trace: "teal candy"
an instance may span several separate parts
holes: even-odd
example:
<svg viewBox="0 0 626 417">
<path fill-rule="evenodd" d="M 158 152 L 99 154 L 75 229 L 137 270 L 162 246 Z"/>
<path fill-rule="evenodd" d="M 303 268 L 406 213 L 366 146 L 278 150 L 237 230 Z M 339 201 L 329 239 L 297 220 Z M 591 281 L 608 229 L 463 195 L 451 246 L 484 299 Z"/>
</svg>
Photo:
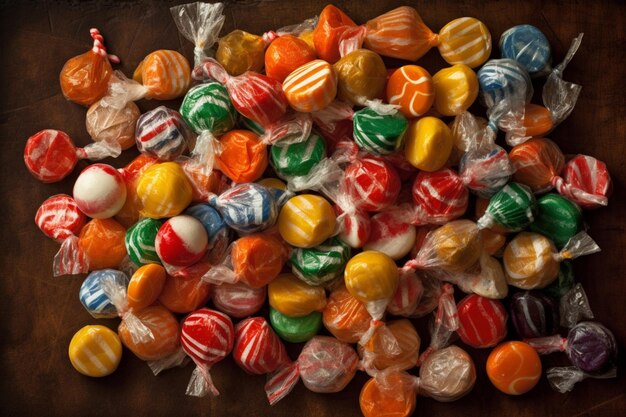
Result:
<svg viewBox="0 0 626 417">
<path fill-rule="evenodd" d="M 408 126 L 408 121 L 402 114 L 398 113 L 391 115 L 382 115 L 378 113 L 373 109 L 367 107 L 354 113 L 353 120 L 353 133 L 354 139 L 358 146 L 366 151 L 375 155 L 383 155 L 392 153 L 400 146 L 402 138 Z"/>
<path fill-rule="evenodd" d="M 125 245 L 129 256 L 134 263 L 139 266 L 151 263 L 161 263 L 160 259 L 157 254 L 155 247 L 155 242 L 156 236 L 162 224 L 159 220 L 146 218 L 139 221 L 128 230 L 125 237 Z"/>
<path fill-rule="evenodd" d="M 316 134 L 312 134 L 303 142 L 284 145 L 276 144 L 271 147 L 270 155 L 272 164 L 276 172 L 280 177 L 285 178 L 300 176 L 304 176 L 310 173 L 313 168 L 320 163 L 320 161 L 326 157 L 325 144 L 323 138 Z"/>
<path fill-rule="evenodd" d="M 314 312 L 308 315 L 301 317 L 293 317 L 287 316 L 270 307 L 270 312 L 269 316 L 271 325 L 275 332 L 284 340 L 291 343 L 301 343 L 309 340 L 318 333 L 322 324 L 322 312 Z"/>
<path fill-rule="evenodd" d="M 557 299 L 558 300 L 573 288 L 575 284 L 575 279 L 573 269 L 573 265 L 570 260 L 566 260 L 562 262 L 561 261 L 559 273 L 557 280 L 543 290 L 547 294 Z"/>
<path fill-rule="evenodd" d="M 181 105 L 180 112 L 187 124 L 198 134 L 204 131 L 209 131 L 217 136 L 226 133 L 234 127 L 236 121 L 237 113 L 229 97 L 226 87 L 216 82 L 209 82 L 192 87 L 185 96 Z"/>
<path fill-rule="evenodd" d="M 530 188 L 519 183 L 511 182 L 490 198 L 485 214 L 478 221 L 479 227 L 486 228 L 496 225 L 504 228 L 512 232 L 524 230 L 535 220 L 537 212 L 537 202 Z"/>
<path fill-rule="evenodd" d="M 547 194 L 538 199 L 538 211 L 537 216 L 534 222 L 530 227 L 531 231 L 539 233 L 551 239 L 559 249 L 563 248 L 570 238 L 580 231 L 582 226 L 582 211 L 576 204 L 565 198 L 556 194 Z"/>
<path fill-rule="evenodd" d="M 320 245 L 312 248 L 295 248 L 292 252 L 290 259 L 292 267 L 292 272 L 303 281 L 310 285 L 318 286 L 326 283 L 341 275 L 346 264 L 350 258 L 351 250 L 349 246 L 338 238 L 334 237 L 327 240 Z"/>
</svg>

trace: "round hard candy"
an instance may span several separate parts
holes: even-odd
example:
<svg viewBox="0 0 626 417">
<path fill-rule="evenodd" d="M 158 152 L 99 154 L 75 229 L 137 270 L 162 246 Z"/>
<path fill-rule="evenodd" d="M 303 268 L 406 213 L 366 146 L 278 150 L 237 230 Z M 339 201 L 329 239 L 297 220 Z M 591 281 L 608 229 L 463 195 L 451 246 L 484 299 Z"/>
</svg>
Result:
<svg viewBox="0 0 626 417">
<path fill-rule="evenodd" d="M 559 262 L 556 258 L 557 252 L 556 248 L 551 240 L 541 234 L 529 232 L 522 232 L 513 238 L 506 247 L 503 257 L 503 264 L 509 285 L 523 289 L 530 289 L 543 288 L 555 281 L 559 273 Z"/>
<path fill-rule="evenodd" d="M 231 261 L 234 273 L 240 281 L 253 288 L 261 288 L 267 285 L 278 276 L 287 260 L 288 256 L 285 245 L 276 237 L 268 233 L 263 234 L 256 234 L 242 237 L 238 239 L 232 244 L 231 253 Z"/>
<path fill-rule="evenodd" d="M 218 197 L 211 200 L 210 203 L 217 208 L 228 226 L 240 233 L 252 233 L 264 230 L 273 225 L 278 217 L 276 203 L 271 193 L 263 186 L 253 183 L 245 183 L 233 187 L 223 193 Z"/>
<path fill-rule="evenodd" d="M 137 121 L 140 116 L 141 112 L 134 102 L 127 102 L 121 109 L 111 106 L 103 106 L 100 100 L 91 105 L 86 114 L 86 128 L 88 133 L 95 142 L 102 142 L 112 144 L 119 144 L 122 150 L 128 149 L 134 145 L 135 141 L 135 130 Z"/>
<path fill-rule="evenodd" d="M 482 251 L 482 242 L 480 238 L 480 232 L 473 222 L 466 220 L 455 220 L 444 225 L 431 232 L 428 236 L 423 248 L 419 251 L 418 255 L 426 264 L 430 263 L 449 272 L 458 273 L 462 273 L 473 269 L 479 262 Z"/>
<path fill-rule="evenodd" d="M 557 248 L 561 248 L 577 233 L 582 230 L 582 212 L 579 206 L 567 199 L 557 194 L 547 194 L 537 199 L 538 211 L 535 221 L 530 226 L 530 230 L 534 232 L 539 233 L 547 237 L 553 241 Z"/>
<path fill-rule="evenodd" d="M 188 60 L 179 52 L 172 50 L 157 50 L 147 55 L 138 66 L 134 73 L 133 78 L 144 85 L 147 89 L 147 97 L 159 100 L 171 100 L 180 97 L 186 93 L 191 83 L 191 71 Z"/>
<path fill-rule="evenodd" d="M 155 244 L 156 237 L 159 230 L 162 225 L 161 221 L 148 218 L 144 218 L 134 225 L 126 232 L 125 243 L 128 254 L 132 261 L 139 266 L 151 263 L 160 263 L 160 259 L 156 251 Z"/>
<path fill-rule="evenodd" d="M 60 242 L 72 236 L 77 236 L 84 226 L 87 220 L 85 215 L 79 208 L 75 201 L 71 196 L 64 194 L 59 194 L 46 199 L 41 205 L 37 211 L 35 218 L 35 222 L 41 231 L 48 237 Z"/>
<path fill-rule="evenodd" d="M 463 216 L 468 208 L 469 193 L 459 175 L 452 169 L 445 168 L 434 172 L 419 172 L 413 183 L 412 190 L 413 201 L 424 216 L 423 223 L 433 223 L 438 224 L 447 222 Z"/>
<path fill-rule="evenodd" d="M 564 182 L 555 186 L 558 192 L 573 201 L 584 209 L 591 209 L 607 205 L 608 199 L 612 191 L 612 182 L 606 164 L 590 156 L 581 155 L 577 155 L 565 164 L 562 175 Z"/>
<path fill-rule="evenodd" d="M 265 303 L 267 292 L 267 287 L 253 288 L 242 282 L 238 282 L 233 284 L 226 284 L 216 285 L 213 289 L 212 300 L 215 308 L 235 318 L 242 318 L 252 316 L 262 308 Z"/>
<path fill-rule="evenodd" d="M 331 3 L 324 8 L 320 14 L 318 23 L 313 33 L 313 44 L 318 57 L 330 63 L 334 63 L 340 59 L 339 44 L 345 31 L 352 27 L 356 26 L 353 20 Z"/>
<path fill-rule="evenodd" d="M 324 60 L 317 59 L 300 66 L 286 77 L 282 86 L 286 97 L 290 105 L 295 111 L 307 113 L 317 111 L 326 107 L 335 99 L 337 92 L 337 75 L 332 65 Z"/>
<path fill-rule="evenodd" d="M 507 333 L 507 324 L 508 315 L 502 303 L 498 300 L 488 299 L 475 294 L 471 294 L 462 299 L 457 306 L 459 321 L 459 327 L 457 331 L 462 341 L 468 345 L 477 348 L 485 348 L 494 346 L 504 339 Z"/>
<path fill-rule="evenodd" d="M 208 236 L 204 227 L 197 219 L 187 215 L 180 215 L 171 218 L 164 223 L 158 231 L 155 241 L 156 252 L 161 260 L 165 263 L 174 266 L 183 267 L 192 265 L 200 260 L 206 252 L 208 247 Z"/>
<path fill-rule="evenodd" d="M 322 313 L 315 311 L 305 316 L 297 317 L 291 317 L 283 314 L 274 308 L 270 308 L 269 319 L 272 327 L 277 334 L 284 340 L 291 343 L 301 343 L 307 341 L 317 334 L 322 324 Z"/>
<path fill-rule="evenodd" d="M 191 357 L 197 366 L 211 366 L 225 358 L 233 349 L 235 335 L 235 331 L 232 322 L 228 316 L 220 312 L 206 308 L 201 308 L 188 315 L 182 323 L 180 342 L 185 353 Z"/>
<path fill-rule="evenodd" d="M 364 359 L 371 355 L 372 359 L 371 366 L 377 370 L 383 370 L 393 366 L 397 370 L 407 370 L 414 367 L 418 359 L 421 340 L 413 324 L 408 319 L 401 319 L 388 322 L 384 325 L 386 329 L 385 333 L 376 330 L 373 335 L 365 345 L 358 345 L 359 356 Z M 392 354 L 387 352 L 390 341 L 390 335 L 396 340 L 399 353 Z"/>
<path fill-rule="evenodd" d="M 474 102 L 478 95 L 478 80 L 476 74 L 471 68 L 464 64 L 458 64 L 451 67 L 442 69 L 433 75 L 432 79 L 433 83 L 435 96 L 434 107 L 437 112 L 444 116 L 455 116 L 468 109 Z"/>
<path fill-rule="evenodd" d="M 103 269 L 97 271 L 91 272 L 85 279 L 80 287 L 79 298 L 86 310 L 95 318 L 114 318 L 118 317 L 118 311 L 107 294 L 103 289 L 103 282 L 107 281 L 113 283 L 118 286 L 126 287 L 128 283 L 128 278 L 123 272 L 111 269 Z"/>
<path fill-rule="evenodd" d="M 298 357 L 297 363 L 300 376 L 304 384 L 310 391 L 318 393 L 335 393 L 343 390 L 354 377 L 358 367 L 359 361 L 355 351 L 351 346 L 334 338 L 326 336 L 316 336 L 307 342 Z"/>
<path fill-rule="evenodd" d="M 515 60 L 527 70 L 529 74 L 535 75 L 544 71 L 549 68 L 551 59 L 551 51 L 549 42 L 545 35 L 536 27 L 528 24 L 523 24 L 512 27 L 504 32 L 500 37 L 499 46 L 502 58 L 506 58 Z"/>
<path fill-rule="evenodd" d="M 342 272 L 350 256 L 351 251 L 349 246 L 334 236 L 316 247 L 308 248 L 296 248 L 291 252 L 290 260 L 293 274 L 305 282 L 310 285 L 322 285 L 330 282 L 339 276 Z"/>
<path fill-rule="evenodd" d="M 226 175 L 231 180 L 236 183 L 242 183 L 255 181 L 260 178 L 267 167 L 268 163 L 268 158 L 266 145 L 261 142 L 258 135 L 250 131 L 244 130 L 233 130 L 223 135 L 220 139 L 221 151 L 216 157 L 217 165 L 218 169 Z"/>
<path fill-rule="evenodd" d="M 360 148 L 374 155 L 384 155 L 389 154 L 397 150 L 400 146 L 405 133 L 408 127 L 408 121 L 401 113 L 389 114 L 381 114 L 372 108 L 367 107 L 355 112 L 353 117 L 354 129 L 353 135 L 356 142 Z"/>
<path fill-rule="evenodd" d="M 167 277 L 165 269 L 161 265 L 155 264 L 147 264 L 137 269 L 131 278 L 127 290 L 127 300 L 129 309 L 136 311 L 141 310 L 155 303 L 163 290 Z"/>
<path fill-rule="evenodd" d="M 290 198 L 281 210 L 278 219 L 278 229 L 283 239 L 288 243 L 293 246 L 301 248 L 310 248 L 319 245 L 331 236 L 335 230 L 336 220 L 335 212 L 329 202 L 321 196 L 310 194 L 303 194 Z"/>
<path fill-rule="evenodd" d="M 141 115 L 137 121 L 135 133 L 135 141 L 139 151 L 163 161 L 171 161 L 175 159 L 183 153 L 193 138 L 193 134 L 183 119 L 179 112 L 164 106 L 160 106 Z"/>
<path fill-rule="evenodd" d="M 530 77 L 525 69 L 520 64 L 513 60 L 509 59 L 491 59 L 477 73 L 481 95 L 488 108 L 492 107 L 506 97 L 510 97 L 517 93 L 529 103 L 533 93 L 532 83 Z"/>
<path fill-rule="evenodd" d="M 181 105 L 180 112 L 183 118 L 192 129 L 198 134 L 204 131 L 209 131 L 215 135 L 220 135 L 225 133 L 232 129 L 235 125 L 237 113 L 229 96 L 228 91 L 225 86 L 217 82 L 208 82 L 196 86 L 190 89 L 184 98 Z"/>
<path fill-rule="evenodd" d="M 399 278 L 398 269 L 393 259 L 384 253 L 373 251 L 364 251 L 351 258 L 345 268 L 344 277 L 346 287 L 352 296 L 364 303 L 372 302 L 382 300 L 388 300 L 392 298 L 397 288 Z"/>
<path fill-rule="evenodd" d="M 285 315 L 293 317 L 299 317 L 306 316 L 315 311 L 322 311 L 326 303 L 326 297 L 325 290 L 321 287 L 308 285 L 291 274 L 280 274 L 278 277 L 268 284 L 268 297 L 270 306 Z"/>
<path fill-rule="evenodd" d="M 123 178 L 117 170 L 111 166 L 106 164 L 93 164 L 84 169 L 79 176 L 76 181 L 73 188 L 73 196 L 79 208 L 88 216 L 93 218 L 104 219 L 114 216 L 123 206 L 125 202 L 127 193 L 125 183 Z"/>
<path fill-rule="evenodd" d="M 144 154 L 140 154 L 127 165 L 119 170 L 125 181 L 127 192 L 127 197 L 124 205 L 120 211 L 116 214 L 115 219 L 125 227 L 129 228 L 140 220 L 140 202 L 137 193 L 137 184 L 139 176 L 149 167 L 158 162 L 156 158 Z"/>
<path fill-rule="evenodd" d="M 440 31 L 438 35 L 439 42 L 438 47 L 441 55 L 445 61 L 452 65 L 459 64 L 464 64 L 471 68 L 475 68 L 481 66 L 489 57 L 491 53 L 492 45 L 490 32 L 484 23 L 472 17 L 463 17 L 454 20 L 445 25 Z"/>
<path fill-rule="evenodd" d="M 435 98 L 435 91 L 432 79 L 428 71 L 420 66 L 414 65 L 407 65 L 395 70 L 388 80 L 386 90 L 386 96 L 389 104 L 400 106 L 399 111 L 403 113 L 407 118 L 414 118 L 424 115 L 433 105 Z"/>
<path fill-rule="evenodd" d="M 185 269 L 186 273 L 190 269 L 194 270 L 191 275 L 171 276 L 168 275 L 158 300 L 161 304 L 173 313 L 186 314 L 205 306 L 211 294 L 211 285 L 201 280 L 203 275 L 208 271 L 210 265 L 206 264 L 196 269 L 201 262 L 193 267 Z"/>
<path fill-rule="evenodd" d="M 265 43 L 262 37 L 237 29 L 220 38 L 216 54 L 216 59 L 226 70 L 230 75 L 235 76 L 243 74 L 247 71 L 261 72 L 264 63 Z"/>
<path fill-rule="evenodd" d="M 233 350 L 233 358 L 238 365 L 245 371 L 251 374 L 261 375 L 270 373 L 274 371 L 280 366 L 287 363 L 289 359 L 283 343 L 272 329 L 269 323 L 262 317 L 253 317 L 244 320 L 238 323 L 235 329 L 235 342 Z"/>
<path fill-rule="evenodd" d="M 381 57 L 376 53 L 370 50 L 364 49 L 357 49 L 344 56 L 334 64 L 334 68 L 337 74 L 338 80 L 338 91 L 337 95 L 339 99 L 353 105 L 364 105 L 366 100 L 371 100 L 379 98 L 383 95 L 387 78 L 387 71 L 384 63 Z"/>
<path fill-rule="evenodd" d="M 78 159 L 77 153 L 78 151 L 70 137 L 65 133 L 61 131 L 51 129 L 47 129 L 38 132 L 32 136 L 27 140 L 24 152 L 24 161 L 31 174 L 40 181 L 46 183 L 56 182 L 60 181 L 72 172 L 77 163 Z"/>
<path fill-rule="evenodd" d="M 367 241 L 371 232 L 371 222 L 369 214 L 364 210 L 355 208 L 355 209 L 349 212 L 344 212 L 339 206 L 335 205 L 334 208 L 337 215 L 337 220 L 339 232 L 338 237 L 352 248 L 362 248 Z"/>
<path fill-rule="evenodd" d="M 219 212 L 207 203 L 201 203 L 189 207 L 184 212 L 184 214 L 193 217 L 202 223 L 207 233 L 209 241 L 209 245 L 212 247 L 220 235 L 227 234 L 227 227 Z"/>
<path fill-rule="evenodd" d="M 559 328 L 559 307 L 555 300 L 548 296 L 536 291 L 524 291 L 515 293 L 511 298 L 510 305 L 510 313 L 513 324 L 519 336 L 524 339 L 543 337 L 552 335 L 557 333 Z"/>
<path fill-rule="evenodd" d="M 366 382 L 360 393 L 359 400 L 361 411 L 365 417 L 408 417 L 412 415 L 415 409 L 416 403 L 416 396 L 415 377 L 403 372 L 389 372 L 380 377 L 375 377 Z"/>
<path fill-rule="evenodd" d="M 326 329 L 339 340 L 346 343 L 354 343 L 358 342 L 363 334 L 368 330 L 371 318 L 364 303 L 352 296 L 345 286 L 342 285 L 332 291 L 323 312 L 323 322 Z"/>
<path fill-rule="evenodd" d="M 112 219 L 93 219 L 86 224 L 81 231 L 78 244 L 80 249 L 84 252 L 88 260 L 89 269 L 93 271 L 108 268 L 117 268 L 123 261 L 127 254 L 125 244 L 126 229 L 116 221 Z"/>
<path fill-rule="evenodd" d="M 141 208 L 140 212 L 143 216 L 157 219 L 165 217 L 172 217 L 181 213 L 190 203 L 192 199 L 192 187 L 183 170 L 177 163 L 171 162 L 167 162 L 153 165 L 144 171 L 138 179 L 136 189 Z"/>
<path fill-rule="evenodd" d="M 107 92 L 108 85 L 113 71 L 104 47 L 102 38 L 99 33 L 92 33 L 92 38 L 96 41 L 93 48 L 86 52 L 69 59 L 66 62 L 61 70 L 59 78 L 62 92 L 65 98 L 69 100 L 84 106 L 89 106 L 104 96 Z M 98 45 L 96 44 L 98 36 L 100 37 Z"/>
<path fill-rule="evenodd" d="M 525 130 L 525 135 L 533 137 L 540 137 L 548 133 L 553 129 L 554 125 L 552 114 L 546 107 L 531 103 L 527 103 L 524 109 L 524 114 L 522 120 L 522 125 Z"/>
<path fill-rule="evenodd" d="M 541 361 L 538 354 L 531 346 L 526 343 L 518 341 L 511 341 L 500 344 L 490 354 L 487 360 L 486 368 L 489 379 L 497 389 L 506 394 L 513 395 L 521 395 L 531 390 L 539 381 L 542 371 Z"/>
<path fill-rule="evenodd" d="M 451 154 L 454 140 L 450 129 L 444 122 L 437 118 L 433 117 L 423 117 L 410 123 L 405 139 L 405 145 L 404 154 L 407 161 L 416 168 L 423 171 L 433 172 L 443 168 Z"/>
<path fill-rule="evenodd" d="M 272 165 L 279 177 L 288 179 L 295 176 L 304 176 L 309 174 L 326 156 L 326 149 L 324 139 L 320 136 L 313 133 L 303 142 L 287 144 L 282 144 L 279 142 L 273 145 L 270 152 Z"/>
<path fill-rule="evenodd" d="M 162 359 L 175 353 L 180 348 L 180 328 L 178 320 L 171 312 L 162 306 L 158 305 L 154 305 L 145 308 L 134 313 L 139 320 L 150 330 L 152 337 L 139 341 L 134 340 L 132 336 L 132 331 L 127 325 L 126 321 L 123 319 L 118 328 L 118 333 L 122 343 L 140 359 L 146 361 L 154 361 Z"/>
<path fill-rule="evenodd" d="M 479 196 L 484 198 L 488 198 L 504 187 L 509 181 L 511 177 L 511 164 L 508 153 L 504 149 L 497 145 L 493 144 L 492 146 L 487 146 L 467 152 L 461 158 L 459 164 L 459 172 L 464 184 L 472 191 Z"/>
<path fill-rule="evenodd" d="M 408 254 L 415 245 L 416 231 L 415 226 L 405 222 L 393 213 L 383 212 L 374 215 L 371 219 L 371 232 L 368 240 L 362 248 L 367 251 L 376 251 L 384 253 L 395 260 L 399 260 Z"/>
<path fill-rule="evenodd" d="M 574 366 L 586 372 L 600 372 L 607 369 L 616 360 L 617 354 L 617 347 L 615 338 L 612 332 L 604 326 L 596 322 L 580 322 L 568 331 L 566 354 Z"/>
<path fill-rule="evenodd" d="M 474 387 L 476 380 L 476 372 L 474 363 L 469 354 L 459 347 L 453 345 L 442 349 L 435 351 L 426 358 L 421 365 L 419 374 L 420 378 L 419 393 L 441 402 L 447 402 L 454 401 L 468 394 Z"/>
<path fill-rule="evenodd" d="M 533 194 L 529 187 L 515 182 L 511 182 L 491 197 L 487 206 L 484 214 L 478 221 L 478 225 L 483 228 L 496 226 L 501 229 L 512 232 L 522 230 L 526 228 L 535 220 L 537 212 L 537 203 Z"/>
<path fill-rule="evenodd" d="M 389 163 L 382 159 L 370 157 L 366 157 L 352 163 L 346 168 L 345 173 L 344 186 L 356 207 L 368 211 L 381 211 L 395 204 L 400 192 L 400 188 L 401 184 L 399 175 L 394 167 Z"/>
<path fill-rule="evenodd" d="M 268 76 L 282 83 L 287 76 L 299 67 L 307 63 L 316 59 L 315 51 L 303 40 L 292 35 L 283 35 L 272 41 L 265 51 L 264 61 L 265 65 L 265 71 Z"/>
<path fill-rule="evenodd" d="M 115 332 L 106 327 L 98 325 L 89 325 L 82 328 L 74 334 L 70 342 L 68 352 L 70 361 L 73 367 L 79 372 L 84 375 L 92 377 L 101 377 L 109 375 L 117 369 L 122 355 L 122 345 L 118 336 Z"/>
<path fill-rule="evenodd" d="M 509 157 L 512 164 L 515 169 L 513 176 L 516 182 L 527 185 L 536 193 L 542 193 L 552 188 L 554 178 L 559 175 L 564 165 L 564 155 L 556 144 L 552 141 L 548 139 L 538 138 L 532 138 L 527 141 L 514 147 L 509 153 Z"/>
</svg>

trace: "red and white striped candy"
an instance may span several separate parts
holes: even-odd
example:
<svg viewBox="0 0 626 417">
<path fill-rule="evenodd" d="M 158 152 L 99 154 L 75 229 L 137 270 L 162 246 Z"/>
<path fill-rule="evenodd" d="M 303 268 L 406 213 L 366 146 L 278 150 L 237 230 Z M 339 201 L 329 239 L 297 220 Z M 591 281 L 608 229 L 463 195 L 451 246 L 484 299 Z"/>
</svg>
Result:
<svg viewBox="0 0 626 417">
<path fill-rule="evenodd" d="M 458 174 L 451 169 L 446 168 L 435 172 L 420 172 L 416 177 L 412 187 L 413 199 L 419 210 L 423 215 L 422 223 L 427 223 L 442 224 L 460 217 L 464 214 L 468 206 L 468 202 L 469 192 Z"/>
<path fill-rule="evenodd" d="M 66 133 L 57 130 L 47 129 L 38 132 L 32 136 L 27 140 L 24 152 L 24 160 L 28 169 L 35 178 L 45 183 L 50 183 L 59 181 L 66 177 L 74 168 L 78 160 L 77 149 L 71 139 Z"/>
<path fill-rule="evenodd" d="M 104 39 L 97 28 L 90 28 L 90 34 L 94 42 L 92 49 L 93 52 L 98 54 L 109 59 L 113 63 L 120 63 L 120 59 L 115 55 L 107 54 L 106 48 L 104 44 Z"/>
<path fill-rule="evenodd" d="M 556 178 L 554 185 L 558 192 L 562 195 L 570 199 L 583 208 L 590 209 L 608 205 L 608 198 L 612 191 L 612 181 L 609 173 L 606 164 L 590 156 L 582 155 L 578 155 L 566 163 L 562 174 L 562 178 Z"/>
<path fill-rule="evenodd" d="M 60 194 L 51 197 L 44 201 L 37 211 L 35 218 L 35 222 L 43 233 L 48 237 L 60 242 L 71 236 L 78 236 L 82 228 L 86 222 L 86 216 L 78 207 L 75 201 L 71 196 L 64 194 Z"/>
<path fill-rule="evenodd" d="M 484 348 L 494 346 L 504 339 L 507 333 L 507 324 L 508 315 L 502 303 L 498 300 L 494 300 L 483 297 L 476 294 L 471 294 L 462 299 L 457 306 L 459 323 L 459 327 L 457 331 L 462 341 L 470 346 L 477 348 Z"/>
<path fill-rule="evenodd" d="M 353 248 L 362 248 L 368 240 L 371 232 L 370 218 L 368 213 L 364 210 L 356 209 L 351 212 L 344 212 L 339 206 L 335 205 L 334 207 L 339 225 L 339 238 L 348 245 Z"/>
<path fill-rule="evenodd" d="M 242 321 L 236 326 L 235 333 L 235 343 L 233 351 L 233 357 L 236 363 L 247 372 L 253 374 L 265 374 L 273 372 L 280 366 L 290 362 L 283 343 L 275 333 L 267 321 L 262 317 L 253 317 Z"/>
<path fill-rule="evenodd" d="M 375 214 L 371 219 L 371 231 L 370 236 L 367 242 L 364 246 L 364 250 L 372 250 L 382 252 L 386 254 L 395 260 L 400 259 L 409 253 L 414 246 L 416 237 L 416 227 L 404 221 L 394 214 L 387 212 Z"/>
<path fill-rule="evenodd" d="M 417 308 L 424 292 L 424 287 L 421 278 L 418 276 L 416 271 L 408 270 L 402 272 L 400 275 L 396 292 L 387 307 L 387 311 L 394 315 L 408 317 L 412 316 Z"/>
<path fill-rule="evenodd" d="M 109 218 L 118 213 L 125 203 L 127 192 L 125 182 L 118 170 L 111 166 L 106 164 L 93 164 L 84 169 L 80 174 L 74 185 L 73 192 L 73 196 L 79 208 L 88 216 L 93 218 L 102 219 Z"/>
<path fill-rule="evenodd" d="M 188 215 L 180 215 L 171 218 L 162 225 L 157 234 L 155 242 L 156 251 L 160 259 L 167 264 L 177 267 L 183 267 L 192 265 L 199 261 L 204 255 L 208 248 L 208 236 L 206 230 L 200 221 Z"/>
<path fill-rule="evenodd" d="M 394 167 L 384 160 L 370 157 L 366 157 L 361 160 L 357 160 L 347 167 L 345 171 L 345 188 L 354 201 L 355 206 L 367 211 L 380 211 L 393 205 L 396 201 L 400 192 L 401 182 L 398 174 Z"/>
<path fill-rule="evenodd" d="M 267 289 L 266 285 L 260 288 L 251 288 L 243 282 L 239 282 L 232 284 L 223 284 L 214 286 L 212 297 L 213 303 L 217 309 L 235 318 L 241 318 L 253 315 L 260 310 L 266 299 Z"/>
</svg>

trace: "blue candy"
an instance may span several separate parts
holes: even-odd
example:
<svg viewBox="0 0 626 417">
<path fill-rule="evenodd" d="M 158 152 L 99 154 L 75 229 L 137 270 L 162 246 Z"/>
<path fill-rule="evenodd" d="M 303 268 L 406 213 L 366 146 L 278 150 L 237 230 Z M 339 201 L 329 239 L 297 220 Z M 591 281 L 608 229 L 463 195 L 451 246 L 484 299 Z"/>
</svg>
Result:
<svg viewBox="0 0 626 417">
<path fill-rule="evenodd" d="M 119 316 L 116 308 L 102 288 L 102 281 L 109 280 L 118 285 L 127 286 L 129 281 L 126 275 L 121 271 L 110 269 L 106 269 L 91 272 L 80 287 L 79 298 L 86 310 L 95 318 L 114 318 Z"/>
<path fill-rule="evenodd" d="M 531 75 L 545 71 L 549 66 L 551 59 L 551 52 L 550 45 L 545 35 L 537 28 L 531 25 L 525 24 L 512 27 L 503 33 L 500 39 L 499 46 L 502 58 L 506 58 L 513 59 L 526 69 Z"/>
<path fill-rule="evenodd" d="M 533 93 L 532 83 L 529 74 L 520 64 L 513 60 L 509 59 L 497 59 L 490 60 L 477 72 L 481 93 L 486 106 L 491 107 L 508 97 L 518 94 L 525 98 L 526 102 L 529 103 Z"/>
<path fill-rule="evenodd" d="M 193 217 L 202 223 L 207 232 L 209 238 L 209 242 L 213 242 L 217 237 L 217 236 L 226 232 L 227 226 L 219 212 L 212 206 L 206 203 L 202 203 L 187 208 L 184 213 Z"/>
<path fill-rule="evenodd" d="M 235 186 L 223 193 L 218 197 L 213 197 L 209 203 L 218 209 L 227 225 L 236 231 L 247 234 L 261 231 L 273 225 L 276 221 L 278 212 L 276 202 L 271 192 L 265 187 L 261 185 L 253 183 L 246 183 Z"/>
</svg>

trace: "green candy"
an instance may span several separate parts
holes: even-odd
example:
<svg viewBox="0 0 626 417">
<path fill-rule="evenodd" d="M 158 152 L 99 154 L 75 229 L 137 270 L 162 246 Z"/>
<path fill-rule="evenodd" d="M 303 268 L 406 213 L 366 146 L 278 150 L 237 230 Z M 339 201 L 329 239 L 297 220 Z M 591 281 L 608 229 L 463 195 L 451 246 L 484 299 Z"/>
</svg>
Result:
<svg viewBox="0 0 626 417">
<path fill-rule="evenodd" d="M 560 267 L 558 278 L 550 285 L 542 291 L 547 294 L 557 299 L 557 300 L 564 296 L 568 292 L 574 287 L 575 281 L 572 262 L 570 260 L 566 260 L 561 262 Z"/>
<path fill-rule="evenodd" d="M 270 154 L 272 164 L 277 174 L 283 178 L 299 176 L 304 176 L 310 173 L 313 168 L 320 163 L 320 161 L 326 157 L 325 144 L 324 140 L 318 134 L 311 134 L 304 142 L 281 145 L 277 143 L 272 146 Z"/>
<path fill-rule="evenodd" d="M 155 240 L 162 223 L 160 220 L 146 218 L 139 221 L 128 230 L 125 237 L 125 245 L 129 256 L 134 263 L 139 266 L 151 263 L 161 263 L 160 259 L 157 254 L 155 247 Z"/>
<path fill-rule="evenodd" d="M 408 121 L 401 113 L 391 114 L 380 114 L 373 109 L 367 107 L 354 113 L 353 120 L 353 134 L 355 142 L 363 149 L 375 155 L 383 155 L 392 153 L 400 146 L 402 137 L 408 126 Z"/>
<path fill-rule="evenodd" d="M 478 221 L 479 227 L 486 228 L 497 225 L 506 229 L 511 232 L 520 231 L 528 227 L 535 219 L 537 211 L 537 202 L 530 188 L 524 185 L 515 182 L 511 182 L 490 198 L 485 214 Z"/>
<path fill-rule="evenodd" d="M 237 113 L 229 97 L 227 90 L 223 85 L 216 82 L 209 82 L 192 87 L 185 96 L 181 105 L 180 112 L 184 119 L 193 130 L 198 134 L 204 131 L 209 131 L 217 136 L 226 133 L 234 127 L 236 121 Z"/>
<path fill-rule="evenodd" d="M 339 276 L 342 272 L 351 255 L 351 250 L 349 246 L 338 238 L 334 237 L 327 240 L 320 245 L 312 248 L 295 248 L 292 252 L 290 259 L 292 267 L 292 272 L 303 281 L 310 285 L 318 286 L 328 282 Z"/>
<path fill-rule="evenodd" d="M 569 239 L 581 230 L 582 224 L 582 211 L 576 204 L 561 196 L 556 194 L 547 194 L 538 199 L 538 211 L 537 216 L 534 222 L 530 227 L 531 231 L 539 233 L 551 239 L 559 249 L 565 246 Z"/>
<path fill-rule="evenodd" d="M 322 324 L 322 312 L 314 312 L 308 315 L 301 317 L 292 317 L 285 315 L 270 307 L 270 312 L 269 316 L 271 325 L 277 334 L 284 340 L 291 343 L 301 343 L 307 341 L 317 334 Z"/>
</svg>

